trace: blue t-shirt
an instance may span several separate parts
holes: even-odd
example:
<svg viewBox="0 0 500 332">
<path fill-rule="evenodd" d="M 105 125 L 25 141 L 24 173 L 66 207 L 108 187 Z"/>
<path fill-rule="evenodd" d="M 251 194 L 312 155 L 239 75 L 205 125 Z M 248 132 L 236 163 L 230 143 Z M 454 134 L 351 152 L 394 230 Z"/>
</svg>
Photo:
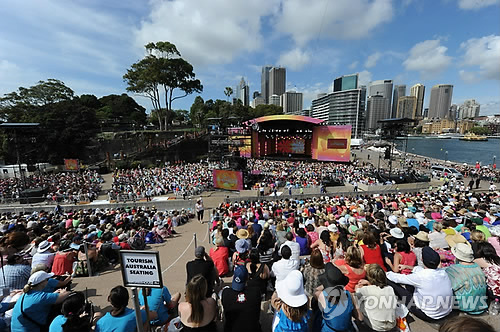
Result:
<svg viewBox="0 0 500 332">
<path fill-rule="evenodd" d="M 23 311 L 32 319 L 42 325 L 44 325 L 50 312 L 52 306 L 56 301 L 59 295 L 56 293 L 48 293 L 44 291 L 30 291 L 19 298 L 14 307 L 11 322 L 11 332 L 36 332 L 40 331 L 39 327 L 24 317 L 21 312 L 21 303 L 23 306 Z M 24 304 L 23 301 L 23 296 L 24 298 Z"/>
<path fill-rule="evenodd" d="M 66 323 L 67 319 L 67 318 L 62 315 L 59 315 L 53 320 L 49 327 L 49 332 L 63 332 L 63 330 L 62 325 Z"/>
<path fill-rule="evenodd" d="M 288 332 L 292 331 L 297 332 L 304 332 L 308 331 L 308 321 L 311 315 L 311 311 L 309 309 L 305 316 L 301 318 L 300 322 L 294 322 L 288 318 L 281 308 L 279 311 L 275 313 L 272 324 L 272 332 Z"/>
<path fill-rule="evenodd" d="M 137 327 L 136 322 L 135 311 L 129 308 L 125 308 L 124 313 L 118 316 L 113 316 L 108 312 L 105 316 L 98 320 L 96 325 L 95 332 L 135 332 Z M 141 309 L 141 313 L 143 324 L 146 319 L 146 312 Z"/>
<path fill-rule="evenodd" d="M 150 294 L 147 298 L 149 311 L 156 311 L 158 316 L 159 317 L 155 320 L 150 321 L 150 324 L 154 325 L 166 322 L 168 318 L 168 310 L 164 303 L 168 304 L 171 300 L 171 295 L 168 290 L 166 286 L 162 288 L 152 288 Z M 140 306 L 144 306 L 144 297 L 141 290 L 139 297 Z"/>
<path fill-rule="evenodd" d="M 320 327 L 315 329 L 324 332 L 329 332 L 333 329 L 340 331 L 353 331 L 353 327 L 351 319 L 352 313 L 354 307 L 350 293 L 347 291 L 345 291 L 346 299 L 345 301 L 341 301 L 337 304 L 333 304 L 328 301 L 328 294 L 323 290 L 323 294 L 325 298 L 326 306 L 323 311 L 321 315 L 317 315 L 321 318 Z"/>
<path fill-rule="evenodd" d="M 47 284 L 42 291 L 45 292 L 51 293 L 55 291 L 59 282 L 58 280 L 51 278 L 49 279 Z"/>
</svg>

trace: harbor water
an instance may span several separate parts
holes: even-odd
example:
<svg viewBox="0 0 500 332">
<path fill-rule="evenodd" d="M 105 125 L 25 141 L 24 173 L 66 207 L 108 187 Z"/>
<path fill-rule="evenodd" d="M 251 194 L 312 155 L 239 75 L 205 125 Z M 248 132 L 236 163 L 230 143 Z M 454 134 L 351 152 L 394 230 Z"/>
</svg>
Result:
<svg viewBox="0 0 500 332">
<path fill-rule="evenodd" d="M 487 141 L 464 141 L 457 138 L 446 139 L 442 139 L 426 137 L 408 137 L 408 140 L 403 139 L 399 139 L 395 141 L 398 150 L 433 158 L 451 161 L 461 163 L 474 164 L 479 161 L 483 166 L 492 164 L 496 156 L 496 163 L 499 164 L 500 154 L 500 139 L 490 139 Z M 407 146 L 405 146 L 407 141 Z"/>
</svg>

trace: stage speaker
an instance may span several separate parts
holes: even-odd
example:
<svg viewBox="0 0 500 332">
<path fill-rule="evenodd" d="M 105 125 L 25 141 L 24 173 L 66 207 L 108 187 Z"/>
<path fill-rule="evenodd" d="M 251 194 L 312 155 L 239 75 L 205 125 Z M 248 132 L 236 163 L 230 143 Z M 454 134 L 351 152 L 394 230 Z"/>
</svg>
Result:
<svg viewBox="0 0 500 332">
<path fill-rule="evenodd" d="M 390 147 L 386 147 L 384 155 L 384 159 L 391 159 L 391 149 Z"/>
</svg>

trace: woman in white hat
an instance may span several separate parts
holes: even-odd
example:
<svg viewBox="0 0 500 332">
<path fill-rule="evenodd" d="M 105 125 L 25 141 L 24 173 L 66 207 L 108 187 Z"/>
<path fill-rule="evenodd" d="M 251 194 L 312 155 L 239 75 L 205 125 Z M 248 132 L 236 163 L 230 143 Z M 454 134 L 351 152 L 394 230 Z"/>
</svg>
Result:
<svg viewBox="0 0 500 332">
<path fill-rule="evenodd" d="M 299 270 L 294 270 L 281 282 L 276 284 L 276 292 L 272 295 L 271 304 L 276 311 L 275 315 L 273 319 L 272 330 L 273 332 L 296 331 L 308 331 L 308 321 L 311 314 L 308 303 L 308 298 L 304 291 L 302 274 Z"/>
<path fill-rule="evenodd" d="M 38 271 L 31 275 L 23 290 L 24 293 L 14 307 L 11 323 L 11 332 L 37 332 L 48 325 L 47 319 L 53 304 L 60 304 L 71 293 L 65 290 L 58 293 L 51 293 L 43 291 L 47 284 L 49 278 L 53 277 L 53 273 L 48 273 L 44 271 Z"/>
</svg>

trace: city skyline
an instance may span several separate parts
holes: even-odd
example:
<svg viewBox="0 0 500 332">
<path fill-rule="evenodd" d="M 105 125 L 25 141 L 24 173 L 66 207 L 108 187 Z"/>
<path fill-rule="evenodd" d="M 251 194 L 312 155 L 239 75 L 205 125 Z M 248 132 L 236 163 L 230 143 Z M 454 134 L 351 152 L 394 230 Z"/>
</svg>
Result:
<svg viewBox="0 0 500 332">
<path fill-rule="evenodd" d="M 431 87 L 438 84 L 453 84 L 453 104 L 461 105 L 465 100 L 474 99 L 481 105 L 481 115 L 500 114 L 500 26 L 498 22 L 499 0 L 441 0 L 432 2 L 377 0 L 339 0 L 334 2 L 295 0 L 256 0 L 251 2 L 215 0 L 207 3 L 185 0 L 143 2 L 109 0 L 104 3 L 96 0 L 69 3 L 52 0 L 41 1 L 27 0 L 20 2 L 5 2 L 0 10 L 4 13 L 0 33 L 0 95 L 14 91 L 20 86 L 28 87 L 48 78 L 61 79 L 79 95 L 89 93 L 98 96 L 126 93 L 122 76 L 130 65 L 145 56 L 144 44 L 161 40 L 173 42 L 186 60 L 193 64 L 195 73 L 204 86 L 203 99 L 225 99 L 224 87 L 236 85 L 243 76 L 249 85 L 249 95 L 261 90 L 261 68 L 266 65 L 286 67 L 286 91 L 292 90 L 303 93 L 303 107 L 307 109 L 318 94 L 331 92 L 334 78 L 359 72 L 360 86 L 378 80 L 392 80 L 394 85 L 406 85 L 406 95 L 417 82 L 427 86 L 423 108 L 429 107 Z M 174 109 L 189 109 L 196 94 L 174 102 Z M 151 106 L 147 99 L 133 96 L 141 104 L 150 110 Z"/>
</svg>

